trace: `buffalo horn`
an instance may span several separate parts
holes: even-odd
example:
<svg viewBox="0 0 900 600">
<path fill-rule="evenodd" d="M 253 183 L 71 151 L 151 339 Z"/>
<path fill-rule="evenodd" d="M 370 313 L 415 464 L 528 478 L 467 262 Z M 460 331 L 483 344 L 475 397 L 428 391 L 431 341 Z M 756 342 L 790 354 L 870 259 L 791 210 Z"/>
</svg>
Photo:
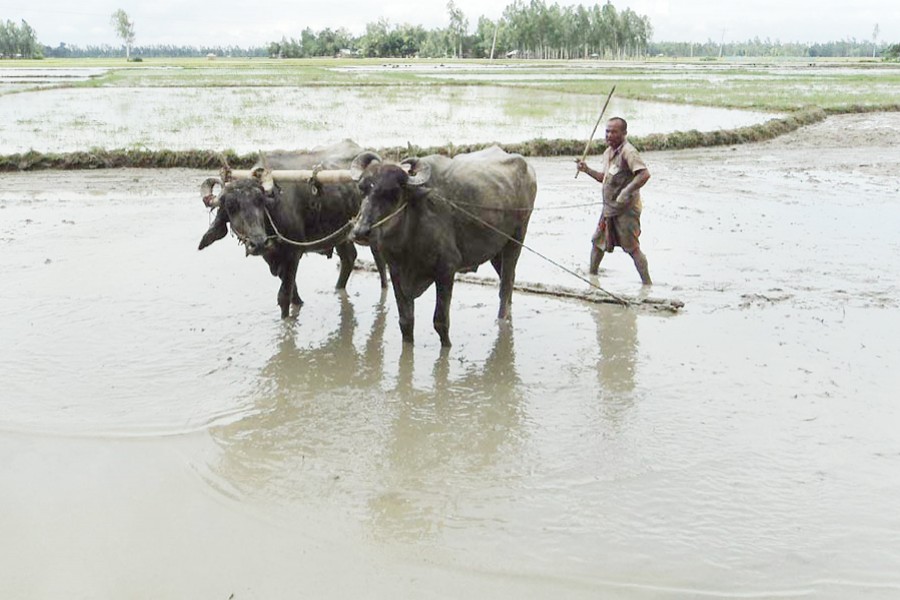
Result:
<svg viewBox="0 0 900 600">
<path fill-rule="evenodd" d="M 409 170 L 410 176 L 407 182 L 407 185 L 420 186 L 424 184 L 430 179 L 431 173 L 431 168 L 429 164 L 421 161 L 417 158 L 406 158 L 401 161 L 401 165 L 409 165 Z"/>
<path fill-rule="evenodd" d="M 381 157 L 376 153 L 369 151 L 365 151 L 356 156 L 350 166 L 350 173 L 353 180 L 358 181 L 368 166 L 373 162 L 381 162 Z"/>
<path fill-rule="evenodd" d="M 267 192 L 271 192 L 274 187 L 274 181 L 271 170 L 268 167 L 264 157 L 264 166 L 258 166 L 251 170 L 251 176 L 258 181 L 259 181 L 263 188 Z"/>
<path fill-rule="evenodd" d="M 201 185 L 201 193 L 202 199 L 205 205 L 210 208 L 218 207 L 221 190 L 218 194 L 214 193 L 215 186 L 218 185 L 221 189 L 224 185 L 221 179 L 216 177 L 209 177 Z"/>
</svg>

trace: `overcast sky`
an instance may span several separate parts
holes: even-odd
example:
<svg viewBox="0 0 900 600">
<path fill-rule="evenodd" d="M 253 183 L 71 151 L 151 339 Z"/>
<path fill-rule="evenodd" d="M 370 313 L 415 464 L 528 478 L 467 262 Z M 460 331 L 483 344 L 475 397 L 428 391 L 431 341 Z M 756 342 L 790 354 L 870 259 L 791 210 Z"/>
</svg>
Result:
<svg viewBox="0 0 900 600">
<path fill-rule="evenodd" d="M 393 24 L 422 24 L 427 30 L 448 25 L 446 0 L 267 0 L 257 3 L 214 0 L 36 0 L 31 2 L 0 0 L 0 20 L 18 22 L 24 19 L 35 29 L 39 42 L 55 47 L 61 42 L 74 45 L 120 44 L 110 23 L 110 15 L 118 8 L 124 9 L 135 25 L 136 45 L 257 46 L 286 37 L 298 38 L 303 28 L 321 29 L 345 27 L 356 35 L 364 32 L 365 24 L 385 17 Z M 620 10 L 628 8 L 651 19 L 655 41 L 720 41 L 743 41 L 754 37 L 803 42 L 820 42 L 846 39 L 871 40 L 876 23 L 880 26 L 879 42 L 900 43 L 900 10 L 898 0 L 867 0 L 856 4 L 831 0 L 756 0 L 741 2 L 722 0 L 617 0 L 612 3 Z M 496 20 L 513 0 L 456 0 L 456 5 L 467 15 L 471 31 L 482 15 Z M 558 0 L 558 5 L 589 5 L 593 2 Z"/>
</svg>

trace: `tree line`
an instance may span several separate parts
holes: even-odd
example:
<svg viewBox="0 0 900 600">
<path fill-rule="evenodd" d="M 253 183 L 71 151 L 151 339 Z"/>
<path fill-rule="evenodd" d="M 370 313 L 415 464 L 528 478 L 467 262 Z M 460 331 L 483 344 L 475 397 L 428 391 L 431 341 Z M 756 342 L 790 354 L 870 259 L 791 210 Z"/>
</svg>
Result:
<svg viewBox="0 0 900 600">
<path fill-rule="evenodd" d="M 491 58 L 512 57 L 535 59 L 564 59 L 587 58 L 625 59 L 652 56 L 681 57 L 879 57 L 896 59 L 888 44 L 876 44 L 878 25 L 870 42 L 853 38 L 814 44 L 755 38 L 741 42 L 652 42 L 653 28 L 649 18 L 627 8 L 621 12 L 611 3 L 560 7 L 557 3 L 549 5 L 543 0 L 517 0 L 506 7 L 498 20 L 492 20 L 482 16 L 470 31 L 469 21 L 451 0 L 447 5 L 448 27 L 427 30 L 420 25 L 394 24 L 383 18 L 367 25 L 364 35 L 354 36 L 345 29 L 315 31 L 305 28 L 298 37 L 285 38 L 268 43 L 267 52 L 272 57 L 303 58 L 348 54 L 365 57 Z"/>
<path fill-rule="evenodd" d="M 805 43 L 773 41 L 768 38 L 762 41 L 758 37 L 746 41 L 721 43 L 710 39 L 703 43 L 680 42 L 650 42 L 649 47 L 650 56 L 685 57 L 804 57 L 812 58 L 819 57 L 892 58 L 889 45 L 859 40 L 852 38 L 844 40 L 809 44 Z"/>
<path fill-rule="evenodd" d="M 205 57 L 212 53 L 218 56 L 249 57 L 269 57 L 266 47 L 213 46 L 191 46 L 163 45 L 132 46 L 130 53 L 132 57 L 147 58 L 194 58 Z M 43 56 L 50 58 L 126 58 L 126 49 L 122 46 L 115 46 L 107 44 L 79 46 L 60 43 L 57 47 L 43 46 Z"/>
<path fill-rule="evenodd" d="M 20 25 L 8 20 L 4 21 L 0 20 L 0 58 L 41 58 L 42 47 L 38 43 L 35 30 L 23 19 Z"/>
<path fill-rule="evenodd" d="M 221 56 L 298 58 L 344 56 L 391 58 L 483 58 L 512 57 L 534 59 L 568 59 L 583 58 L 624 59 L 651 56 L 684 57 L 758 57 L 773 56 L 796 57 L 882 57 L 895 60 L 897 45 L 875 44 L 880 29 L 876 24 L 871 41 L 851 39 L 813 44 L 754 39 L 743 42 L 652 42 L 653 28 L 649 18 L 627 8 L 621 11 L 611 3 L 560 7 L 558 3 L 548 4 L 543 0 L 515 0 L 505 8 L 500 18 L 494 20 L 481 16 L 473 27 L 453 0 L 446 4 L 448 19 L 446 27 L 427 29 L 420 25 L 394 24 L 384 18 L 367 24 L 364 33 L 355 36 L 343 28 L 326 28 L 316 32 L 307 26 L 297 37 L 283 38 L 258 47 L 152 45 L 134 47 L 134 24 L 121 9 L 112 15 L 112 24 L 126 45 L 90 45 L 82 47 L 61 43 L 55 48 L 38 43 L 34 29 L 24 20 L 20 24 L 0 20 L 0 58 L 83 57 L 117 58 L 133 54 L 136 58 Z"/>
<path fill-rule="evenodd" d="M 449 26 L 427 30 L 420 25 L 394 24 L 383 18 L 367 25 L 365 33 L 357 38 L 344 29 L 333 30 L 329 28 L 316 32 L 309 28 L 304 29 L 298 38 L 291 37 L 269 43 L 268 50 L 271 56 L 297 58 L 339 55 L 342 51 L 365 57 L 487 58 L 505 56 L 544 59 L 586 58 L 590 57 L 629 58 L 645 56 L 652 36 L 652 26 L 648 17 L 639 15 L 630 9 L 619 12 L 612 3 L 560 7 L 558 3 L 548 4 L 543 0 L 517 0 L 505 8 L 500 19 L 492 20 L 482 16 L 470 32 L 468 17 L 450 0 L 447 4 Z"/>
</svg>

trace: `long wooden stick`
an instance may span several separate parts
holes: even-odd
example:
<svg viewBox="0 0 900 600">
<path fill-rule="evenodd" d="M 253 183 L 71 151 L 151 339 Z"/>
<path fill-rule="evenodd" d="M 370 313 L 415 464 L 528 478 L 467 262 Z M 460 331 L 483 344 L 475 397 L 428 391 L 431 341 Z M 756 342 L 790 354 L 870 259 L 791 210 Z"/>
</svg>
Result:
<svg viewBox="0 0 900 600">
<path fill-rule="evenodd" d="M 610 91 L 596 122 L 589 139 L 586 145 L 580 161 L 583 162 L 588 152 L 597 129 L 602 119 L 606 109 L 616 88 L 615 84 Z M 577 178 L 580 171 L 576 170 L 575 178 Z"/>
</svg>

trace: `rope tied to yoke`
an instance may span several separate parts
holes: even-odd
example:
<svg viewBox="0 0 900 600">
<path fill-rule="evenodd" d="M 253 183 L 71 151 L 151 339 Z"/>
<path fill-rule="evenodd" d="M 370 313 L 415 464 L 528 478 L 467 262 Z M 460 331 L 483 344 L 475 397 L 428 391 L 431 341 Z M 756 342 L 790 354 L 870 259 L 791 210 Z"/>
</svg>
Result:
<svg viewBox="0 0 900 600">
<path fill-rule="evenodd" d="M 631 302 L 624 298 L 607 290 L 554 260 L 509 235 L 477 216 L 461 207 L 460 205 L 475 206 L 485 210 L 530 211 L 534 209 L 508 209 L 488 207 L 468 203 L 454 202 L 444 197 L 433 190 L 429 190 L 428 195 L 433 196 L 487 228 L 538 256 L 549 263 L 579 279 L 593 288 L 607 295 L 626 307 L 631 306 Z M 274 232 L 275 236 L 269 236 L 266 240 L 275 238 L 284 243 L 303 248 L 311 248 L 332 245 L 332 241 L 348 234 L 359 218 L 359 214 L 332 233 L 322 238 L 309 242 L 303 242 L 292 240 L 281 234 L 266 207 L 265 213 Z M 397 216 L 407 208 L 408 203 L 404 202 L 395 210 L 371 226 L 371 230 L 382 226 Z M 245 243 L 246 237 L 235 231 L 232 224 L 232 231 L 241 242 Z"/>
<path fill-rule="evenodd" d="M 390 220 L 397 216 L 407 207 L 408 203 L 404 202 L 401 206 L 391 213 L 374 224 L 372 225 L 370 229 L 375 229 L 383 225 Z"/>
<path fill-rule="evenodd" d="M 531 212 L 545 210 L 559 210 L 575 208 L 594 207 L 600 206 L 602 203 L 595 202 L 555 206 L 549 206 L 530 208 L 487 207 L 479 204 L 456 201 L 455 204 L 463 206 L 470 206 L 480 208 L 484 210 L 490 210 L 498 212 Z"/>
<path fill-rule="evenodd" d="M 284 243 L 298 247 L 305 248 L 321 247 L 333 245 L 331 242 L 347 235 L 354 226 L 359 216 L 358 214 L 342 226 L 330 234 L 317 240 L 306 242 L 302 242 L 290 239 L 281 234 L 267 208 L 265 212 L 275 234 L 274 236 L 270 236 L 266 239 L 277 239 Z M 371 229 L 377 228 L 383 225 L 390 220 L 398 215 L 407 207 L 407 203 L 403 203 L 399 208 L 374 224 Z M 235 231 L 235 235 L 242 241 L 242 236 Z M 234 232 L 233 225 L 231 230 Z"/>
<path fill-rule="evenodd" d="M 284 243 L 298 247 L 305 248 L 311 248 L 330 245 L 333 240 L 346 236 L 354 225 L 355 219 L 350 220 L 342 226 L 333 232 L 317 240 L 306 242 L 295 241 L 288 238 L 281 234 L 276 225 L 267 208 L 265 208 L 265 214 L 276 235 L 270 236 L 269 240 L 273 237 Z"/>
<path fill-rule="evenodd" d="M 551 264 L 576 277 L 593 288 L 598 290 L 617 301 L 624 306 L 630 307 L 632 302 L 607 290 L 570 269 L 546 256 L 507 234 L 479 217 L 464 209 L 456 203 L 431 190 L 429 194 L 439 199 L 451 207 L 498 234 L 540 257 Z M 492 207 L 480 207 L 490 211 Z"/>
</svg>

